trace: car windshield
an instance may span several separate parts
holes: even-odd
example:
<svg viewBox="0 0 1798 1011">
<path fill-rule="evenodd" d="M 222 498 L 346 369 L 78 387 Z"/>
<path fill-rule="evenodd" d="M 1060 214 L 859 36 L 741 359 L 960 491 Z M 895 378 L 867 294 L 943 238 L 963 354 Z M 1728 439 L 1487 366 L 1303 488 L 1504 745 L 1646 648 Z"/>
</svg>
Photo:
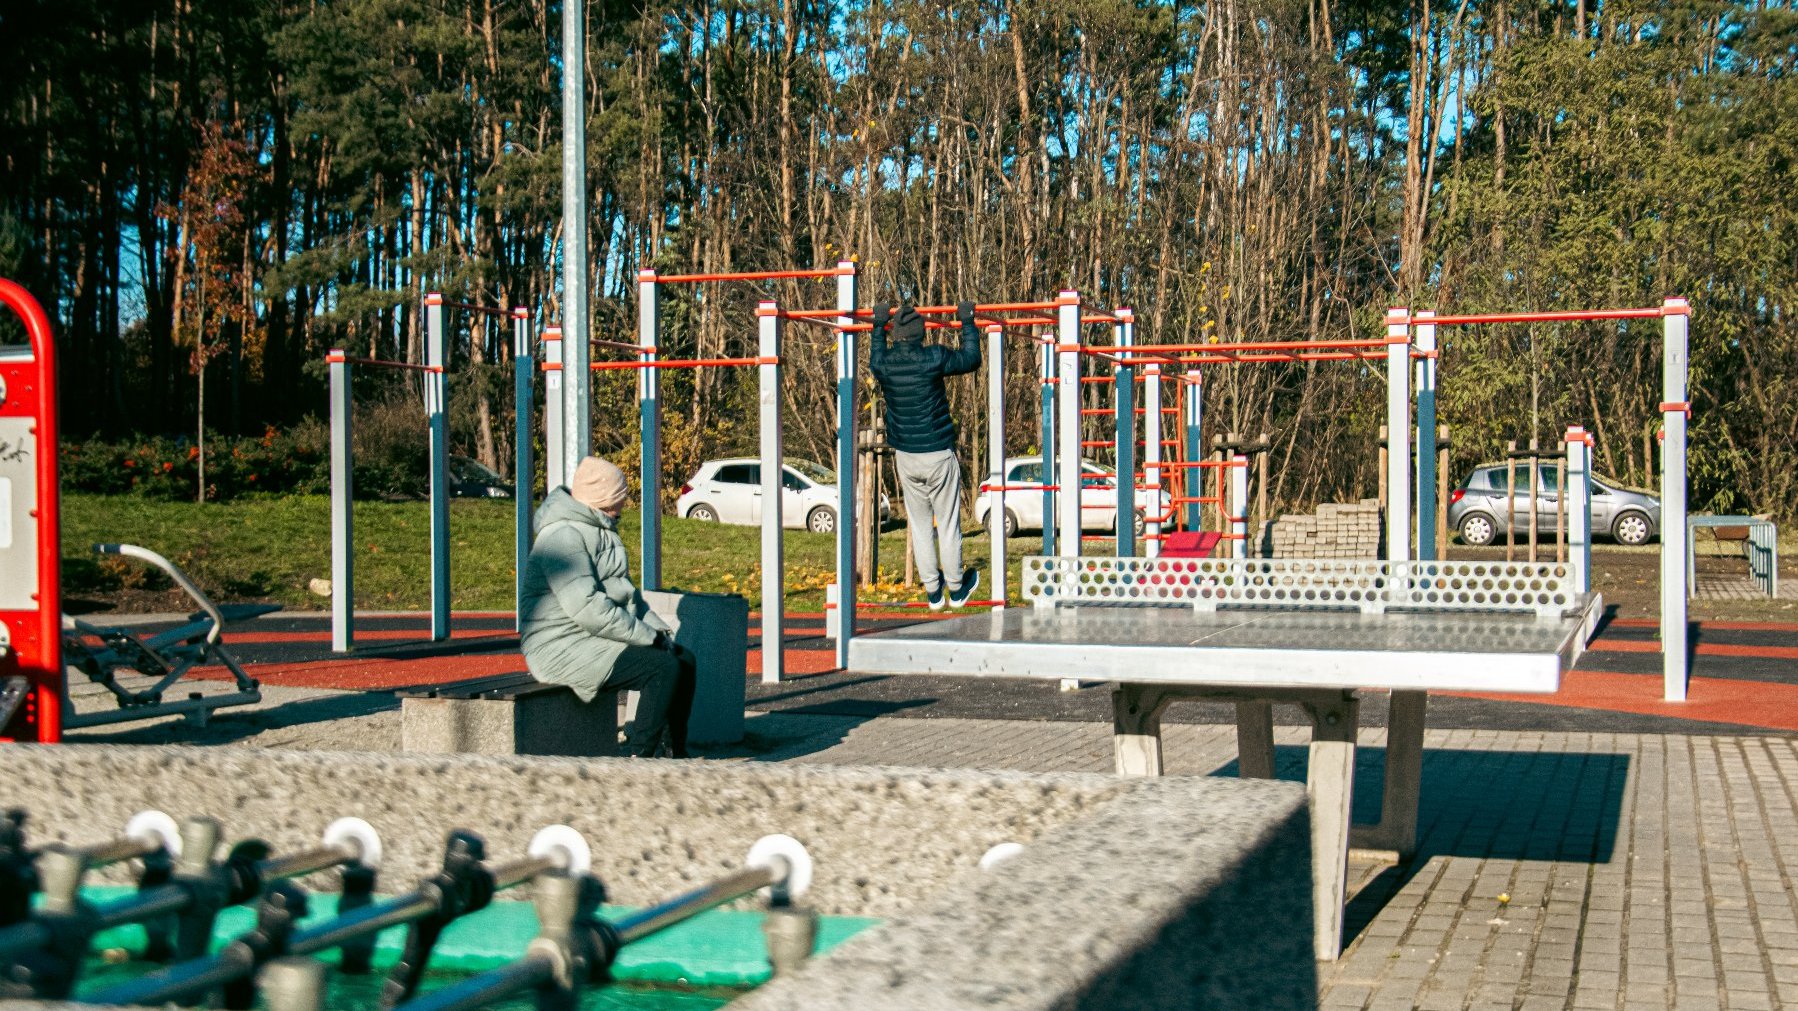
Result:
<svg viewBox="0 0 1798 1011">
<path fill-rule="evenodd" d="M 500 475 L 471 458 L 452 456 L 450 460 L 452 473 L 460 480 L 472 481 L 500 482 L 504 480 Z"/>
<path fill-rule="evenodd" d="M 786 466 L 808 478 L 816 483 L 829 485 L 836 483 L 836 476 L 832 471 L 813 461 L 798 459 L 789 459 L 785 461 Z"/>
</svg>

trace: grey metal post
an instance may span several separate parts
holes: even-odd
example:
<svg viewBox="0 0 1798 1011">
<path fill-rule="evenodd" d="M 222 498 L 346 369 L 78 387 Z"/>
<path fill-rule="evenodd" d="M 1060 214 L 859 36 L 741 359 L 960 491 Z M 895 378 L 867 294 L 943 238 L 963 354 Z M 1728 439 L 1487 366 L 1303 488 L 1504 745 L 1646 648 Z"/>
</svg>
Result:
<svg viewBox="0 0 1798 1011">
<path fill-rule="evenodd" d="M 1145 412 L 1144 441 L 1144 470 L 1151 505 L 1145 526 L 1145 553 L 1147 557 L 1158 557 L 1161 552 L 1163 475 L 1161 436 L 1162 381 L 1161 366 L 1154 364 L 1144 365 L 1144 398 Z"/>
<path fill-rule="evenodd" d="M 1058 477 L 1059 555 L 1078 558 L 1082 550 L 1082 482 L 1080 395 L 1081 360 L 1079 351 L 1081 304 L 1078 292 L 1064 289 L 1057 296 L 1057 340 L 1055 349 L 1058 361 L 1058 410 L 1059 472 Z"/>
<path fill-rule="evenodd" d="M 659 368 L 637 368 L 640 435 L 640 574 L 643 589 L 662 589 L 661 566 L 662 537 L 660 515 L 661 458 L 659 384 Z M 657 360 L 660 312 L 658 287 L 655 270 L 644 269 L 638 272 L 639 328 L 638 332 L 639 362 L 651 362 Z"/>
<path fill-rule="evenodd" d="M 1579 592 L 1588 593 L 1591 589 L 1591 521 L 1590 466 L 1592 438 L 1581 426 L 1571 426 L 1566 430 L 1565 443 L 1567 466 L 1567 486 L 1561 491 L 1566 503 L 1568 519 L 1569 556 L 1574 580 Z"/>
<path fill-rule="evenodd" d="M 1185 450 L 1185 464 L 1181 485 L 1187 497 L 1193 499 L 1203 495 L 1204 469 L 1194 466 L 1204 459 L 1202 436 L 1203 407 L 1202 400 L 1203 391 L 1202 374 L 1197 366 L 1191 366 L 1184 375 L 1184 410 L 1182 416 L 1183 435 Z M 1190 501 L 1185 504 L 1187 531 L 1197 532 L 1202 529 L 1202 502 Z"/>
<path fill-rule="evenodd" d="M 426 312 L 428 323 L 426 349 L 425 400 L 430 437 L 431 640 L 442 641 L 450 636 L 450 597 L 449 512 L 446 364 L 447 358 L 447 341 L 445 329 L 445 307 L 440 293 L 426 295 Z"/>
<path fill-rule="evenodd" d="M 1005 459 L 1005 387 L 1004 338 L 1002 326 L 990 324 L 986 329 L 986 358 L 988 383 L 987 470 L 986 482 L 989 508 L 987 517 L 992 559 L 992 596 L 1003 606 L 1008 597 L 1007 570 Z"/>
<path fill-rule="evenodd" d="M 1040 344 L 1041 368 L 1040 424 L 1042 500 L 1041 520 L 1042 554 L 1053 555 L 1056 549 L 1055 526 L 1056 482 L 1055 423 L 1054 409 L 1057 378 L 1057 357 L 1052 341 Z"/>
<path fill-rule="evenodd" d="M 1409 394 L 1410 326 L 1408 311 L 1403 308 L 1391 308 L 1387 315 L 1387 375 L 1388 397 L 1386 423 L 1388 432 L 1387 475 L 1388 496 L 1386 524 L 1388 561 L 1398 562 L 1410 560 L 1411 495 L 1410 476 L 1410 398 Z"/>
<path fill-rule="evenodd" d="M 1683 701 L 1687 698 L 1687 602 L 1688 588 L 1685 576 L 1685 557 L 1689 550 L 1687 520 L 1687 386 L 1689 305 L 1685 298 L 1667 298 L 1663 304 L 1663 401 L 1660 405 L 1663 421 L 1661 492 L 1662 509 L 1661 538 L 1661 633 L 1663 649 L 1664 700 Z"/>
<path fill-rule="evenodd" d="M 1228 495 L 1230 516 L 1228 526 L 1228 532 L 1231 540 L 1230 557 L 1241 559 L 1247 556 L 1248 527 L 1247 522 L 1248 500 L 1248 457 L 1241 455 L 1229 456 Z"/>
<path fill-rule="evenodd" d="M 352 388 L 351 367 L 343 350 L 333 348 L 327 354 L 330 394 L 332 581 L 332 650 L 345 653 L 353 648 L 354 628 L 353 551 L 353 476 L 351 420 Z"/>
<path fill-rule="evenodd" d="M 1137 483 L 1134 368 L 1125 364 L 1117 364 L 1114 369 L 1115 442 L 1117 475 L 1116 554 L 1121 557 L 1134 556 L 1137 552 L 1134 521 Z M 1119 322 L 1114 325 L 1115 341 L 1120 348 L 1134 345 L 1134 328 L 1131 310 L 1124 308 L 1115 312 Z"/>
<path fill-rule="evenodd" d="M 777 303 L 767 299 L 758 304 L 758 355 L 763 361 L 758 365 L 759 381 L 760 446 L 762 683 L 779 683 L 784 677 L 784 572 L 782 500 L 783 496 L 783 441 L 781 423 L 780 360 L 783 322 Z M 848 607 L 854 604 L 853 587 L 846 595 Z"/>
<path fill-rule="evenodd" d="M 532 520 L 535 478 L 533 457 L 531 416 L 534 408 L 534 358 L 531 346 L 529 309 L 514 308 L 514 423 L 515 581 L 515 630 L 521 629 L 523 587 L 526 567 L 532 540 Z"/>
<path fill-rule="evenodd" d="M 1436 394 L 1437 372 L 1437 337 L 1435 324 L 1421 321 L 1416 326 L 1416 346 L 1423 355 L 1416 364 L 1416 420 L 1417 434 L 1416 515 L 1417 558 L 1427 560 L 1438 559 L 1438 547 L 1436 542 L 1437 486 L 1437 413 Z M 1420 320 L 1435 316 L 1433 311 L 1418 311 Z"/>
<path fill-rule="evenodd" d="M 565 407 L 563 396 L 562 332 L 560 327 L 546 327 L 543 336 L 543 348 L 545 380 L 545 495 L 566 483 L 563 447 L 564 437 L 563 416 Z"/>
<path fill-rule="evenodd" d="M 858 345 L 856 332 L 847 328 L 855 323 L 853 311 L 857 303 L 857 268 L 853 261 L 842 260 L 837 263 L 837 308 L 842 312 L 837 321 L 837 465 L 838 499 L 836 526 L 836 575 L 837 597 L 835 659 L 837 668 L 847 668 L 849 643 L 855 634 L 858 588 L 855 566 L 855 542 L 858 525 L 855 494 L 857 463 L 856 431 L 857 409 Z M 877 505 L 873 522 L 878 537 L 879 515 Z"/>
<path fill-rule="evenodd" d="M 565 2 L 562 6 L 562 209 L 563 217 L 562 326 L 565 333 L 561 473 L 565 481 L 591 448 L 590 337 L 585 122 L 586 4 Z"/>
</svg>

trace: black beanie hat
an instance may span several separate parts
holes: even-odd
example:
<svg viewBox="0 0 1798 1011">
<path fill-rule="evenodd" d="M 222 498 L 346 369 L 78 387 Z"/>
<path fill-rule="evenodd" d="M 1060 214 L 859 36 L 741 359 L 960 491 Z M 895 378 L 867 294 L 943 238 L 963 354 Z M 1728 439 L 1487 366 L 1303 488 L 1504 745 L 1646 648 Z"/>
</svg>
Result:
<svg viewBox="0 0 1798 1011">
<path fill-rule="evenodd" d="M 925 335 L 925 321 L 912 304 L 907 303 L 902 305 L 895 317 L 892 329 L 893 338 L 897 341 L 920 343 Z"/>
</svg>

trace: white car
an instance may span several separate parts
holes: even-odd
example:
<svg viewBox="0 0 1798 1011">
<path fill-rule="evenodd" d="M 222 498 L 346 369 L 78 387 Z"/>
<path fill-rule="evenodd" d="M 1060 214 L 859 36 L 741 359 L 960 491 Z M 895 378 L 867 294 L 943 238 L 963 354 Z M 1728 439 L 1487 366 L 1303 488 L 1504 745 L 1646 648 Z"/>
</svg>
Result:
<svg viewBox="0 0 1798 1011">
<path fill-rule="evenodd" d="M 1042 457 L 1007 458 L 1005 466 L 1005 533 L 1010 538 L 1022 530 L 1041 530 L 1043 526 Z M 1115 531 L 1117 527 L 1117 476 L 1115 470 L 1091 461 L 1082 461 L 1082 529 L 1088 531 Z M 1146 517 L 1164 515 L 1167 511 L 1168 492 L 1154 492 L 1138 489 L 1135 494 L 1135 531 L 1139 536 L 1146 529 Z M 974 518 L 984 528 L 991 507 L 991 493 L 982 491 L 974 501 Z"/>
<path fill-rule="evenodd" d="M 744 525 L 761 524 L 761 463 L 755 457 L 706 461 L 683 487 L 676 504 L 676 515 L 690 519 Z M 835 472 L 809 460 L 787 459 L 783 466 L 782 522 L 785 527 L 800 528 L 817 533 L 833 533 L 836 529 L 838 494 Z M 883 493 L 879 504 L 880 520 L 883 524 L 890 518 L 890 503 Z"/>
</svg>

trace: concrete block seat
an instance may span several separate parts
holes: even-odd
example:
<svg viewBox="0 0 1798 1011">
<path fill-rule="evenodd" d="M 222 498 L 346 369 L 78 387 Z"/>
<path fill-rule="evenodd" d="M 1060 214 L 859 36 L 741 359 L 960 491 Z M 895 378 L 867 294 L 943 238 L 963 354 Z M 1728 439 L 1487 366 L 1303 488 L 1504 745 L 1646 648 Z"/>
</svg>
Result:
<svg viewBox="0 0 1798 1011">
<path fill-rule="evenodd" d="M 618 754 L 618 714 L 616 693 L 602 692 L 590 703 L 583 702 L 567 686 L 539 683 L 524 671 L 402 690 L 396 693 L 401 700 L 403 750 L 414 752 L 603 757 Z"/>
</svg>

